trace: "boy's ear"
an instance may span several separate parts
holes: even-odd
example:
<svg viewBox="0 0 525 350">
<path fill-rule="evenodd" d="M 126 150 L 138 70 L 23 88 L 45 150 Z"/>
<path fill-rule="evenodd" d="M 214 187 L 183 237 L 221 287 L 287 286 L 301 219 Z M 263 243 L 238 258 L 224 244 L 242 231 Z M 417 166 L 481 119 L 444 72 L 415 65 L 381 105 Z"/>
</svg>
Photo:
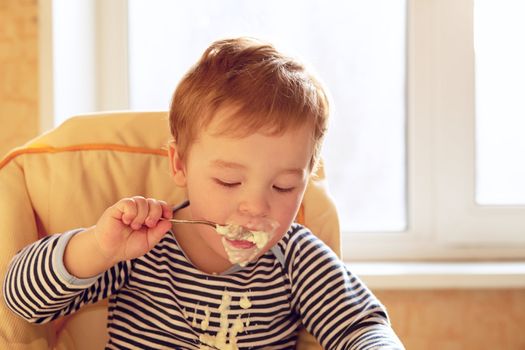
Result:
<svg viewBox="0 0 525 350">
<path fill-rule="evenodd" d="M 168 149 L 170 168 L 170 172 L 173 178 L 176 185 L 182 187 L 186 187 L 186 173 L 185 166 L 183 160 L 179 156 L 179 155 L 175 141 L 170 141 L 168 144 Z"/>
</svg>

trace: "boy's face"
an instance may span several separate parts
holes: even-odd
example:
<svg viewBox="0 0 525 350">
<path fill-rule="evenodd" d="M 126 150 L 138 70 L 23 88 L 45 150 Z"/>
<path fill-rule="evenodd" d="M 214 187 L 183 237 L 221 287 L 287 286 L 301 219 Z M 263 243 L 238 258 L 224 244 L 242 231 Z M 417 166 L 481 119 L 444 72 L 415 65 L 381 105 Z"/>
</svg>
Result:
<svg viewBox="0 0 525 350">
<path fill-rule="evenodd" d="M 181 186 L 185 186 L 190 204 L 187 211 L 192 219 L 206 219 L 222 224 L 233 223 L 249 227 L 259 227 L 270 221 L 278 225 L 268 242 L 255 257 L 261 256 L 280 240 L 289 228 L 297 213 L 310 175 L 309 166 L 313 148 L 313 141 L 311 135 L 311 127 L 305 126 L 296 130 L 290 130 L 279 136 L 269 136 L 262 133 L 255 133 L 243 138 L 217 135 L 218 127 L 229 109 L 221 109 L 216 115 L 209 127 L 198 135 L 198 139 L 192 144 L 183 162 L 177 157 L 176 146 L 172 149 L 170 159 L 176 183 Z M 217 254 L 224 259 L 228 259 L 220 235 L 207 226 L 199 226 L 194 233 Z"/>
</svg>

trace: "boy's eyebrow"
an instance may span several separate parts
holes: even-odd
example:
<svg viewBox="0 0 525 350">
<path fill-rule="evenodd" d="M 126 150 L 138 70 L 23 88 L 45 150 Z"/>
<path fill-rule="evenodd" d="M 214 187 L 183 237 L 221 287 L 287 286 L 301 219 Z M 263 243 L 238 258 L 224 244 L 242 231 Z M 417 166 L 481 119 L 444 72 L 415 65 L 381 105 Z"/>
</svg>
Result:
<svg viewBox="0 0 525 350">
<path fill-rule="evenodd" d="M 211 165 L 215 167 L 224 168 L 238 169 L 242 169 L 247 168 L 243 165 L 238 163 L 225 161 L 223 160 L 215 160 L 211 162 Z"/>
<path fill-rule="evenodd" d="M 218 159 L 211 162 L 211 165 L 215 167 L 231 169 L 246 169 L 246 166 L 243 165 L 238 163 L 221 160 Z M 286 169 L 281 172 L 294 175 L 303 176 L 305 172 L 305 170 L 300 168 L 289 168 L 291 169 Z"/>
<path fill-rule="evenodd" d="M 304 177 L 303 176 L 305 172 L 303 169 L 297 168 L 289 168 L 291 169 L 286 169 L 281 173 L 286 174 L 296 175 L 302 177 Z"/>
</svg>

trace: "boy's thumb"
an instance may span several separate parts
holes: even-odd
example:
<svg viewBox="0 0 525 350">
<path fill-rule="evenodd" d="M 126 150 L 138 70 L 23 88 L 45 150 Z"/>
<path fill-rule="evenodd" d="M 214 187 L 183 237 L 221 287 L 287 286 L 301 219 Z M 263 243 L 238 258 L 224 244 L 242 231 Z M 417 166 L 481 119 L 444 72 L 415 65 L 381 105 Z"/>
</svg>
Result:
<svg viewBox="0 0 525 350">
<path fill-rule="evenodd" d="M 154 227 L 149 229 L 148 236 L 148 244 L 151 250 L 159 241 L 160 241 L 165 234 L 167 232 L 171 229 L 172 225 L 171 222 L 162 220 L 158 222 L 158 224 Z"/>
</svg>

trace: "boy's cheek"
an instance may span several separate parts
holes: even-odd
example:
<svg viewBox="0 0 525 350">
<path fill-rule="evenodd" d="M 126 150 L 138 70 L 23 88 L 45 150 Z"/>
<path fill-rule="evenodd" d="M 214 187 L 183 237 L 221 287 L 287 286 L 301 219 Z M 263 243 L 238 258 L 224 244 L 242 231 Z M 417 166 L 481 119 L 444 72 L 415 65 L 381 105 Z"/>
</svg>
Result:
<svg viewBox="0 0 525 350">
<path fill-rule="evenodd" d="M 269 250 L 272 247 L 283 238 L 286 233 L 288 229 L 287 227 L 286 230 L 283 232 L 279 234 L 276 234 L 270 241 L 270 242 L 267 247 Z"/>
<path fill-rule="evenodd" d="M 231 199 L 229 199 L 221 193 L 219 193 L 208 186 L 201 186 L 203 187 L 189 188 L 188 198 L 192 207 L 193 207 L 192 213 L 199 216 L 200 219 L 205 219 L 218 222 L 222 219 L 221 216 L 231 204 Z"/>
</svg>

